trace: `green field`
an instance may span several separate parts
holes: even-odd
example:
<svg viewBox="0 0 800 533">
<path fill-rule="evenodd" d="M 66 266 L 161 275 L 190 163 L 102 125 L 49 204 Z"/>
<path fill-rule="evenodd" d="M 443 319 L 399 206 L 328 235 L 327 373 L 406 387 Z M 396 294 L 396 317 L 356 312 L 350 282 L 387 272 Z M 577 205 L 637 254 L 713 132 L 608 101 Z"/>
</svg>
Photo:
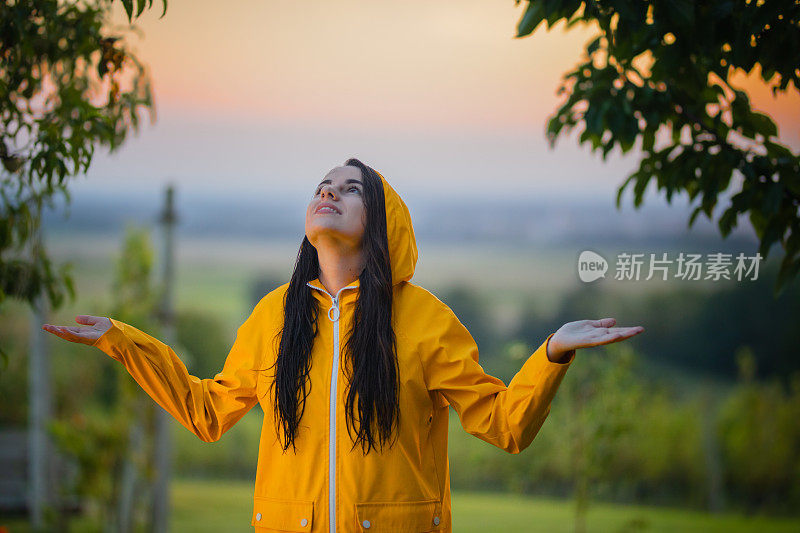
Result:
<svg viewBox="0 0 800 533">
<path fill-rule="evenodd" d="M 506 315 L 514 315 L 521 306 L 530 305 L 543 316 L 548 316 L 558 307 L 566 292 L 578 286 L 574 249 L 554 247 L 518 247 L 505 244 L 483 245 L 433 243 L 422 247 L 412 281 L 436 293 L 454 286 L 466 286 L 499 313 L 501 323 Z M 204 311 L 218 316 L 232 332 L 245 320 L 252 308 L 248 291 L 253 280 L 261 276 L 288 282 L 298 246 L 290 242 L 267 242 L 238 239 L 210 239 L 194 238 L 176 241 L 174 303 L 178 311 L 187 309 Z M 110 303 L 114 276 L 124 236 L 93 235 L 89 237 L 58 233 L 47 235 L 48 250 L 57 265 L 68 262 L 72 264 L 77 299 L 54 314 L 53 323 L 73 324 L 75 314 L 104 314 L 103 308 Z M 617 282 L 609 278 L 603 289 L 621 295 L 633 292 L 640 295 L 652 290 L 661 291 L 681 283 L 659 281 Z M 153 282 L 160 280 L 161 269 L 158 263 L 161 250 L 158 233 L 153 231 L 150 238 L 154 249 Z"/>
<path fill-rule="evenodd" d="M 572 501 L 547 498 L 490 493 L 452 492 L 453 529 L 454 533 L 519 532 L 565 533 L 574 531 L 574 507 Z M 589 508 L 587 530 L 592 532 L 629 531 L 671 532 L 684 531 L 736 533 L 745 531 L 774 532 L 797 532 L 800 528 L 800 520 L 783 520 L 772 518 L 749 518 L 732 514 L 712 515 L 707 513 L 665 508 L 598 504 Z M 181 480 L 172 484 L 174 511 L 172 525 L 174 531 L 252 531 L 250 524 L 252 504 L 252 484 L 245 482 Z M 217 516 L 220 509 L 227 509 L 225 516 Z"/>
<path fill-rule="evenodd" d="M 501 246 L 494 249 L 464 245 L 434 246 L 421 253 L 413 281 L 436 293 L 451 286 L 463 284 L 497 308 L 507 309 L 513 314 L 515 308 L 527 301 L 534 304 L 540 313 L 549 314 L 554 309 L 562 292 L 575 283 L 573 271 L 564 266 L 572 263 L 572 252 L 528 250 L 516 250 Z M 176 247 L 174 302 L 177 310 L 196 310 L 215 315 L 224 322 L 229 331 L 234 332 L 252 310 L 251 296 L 248 292 L 252 281 L 261 276 L 288 282 L 297 248 L 293 243 L 274 243 L 194 239 L 178 241 Z M 104 315 L 112 299 L 113 281 L 122 245 L 122 236 L 94 236 L 86 240 L 67 234 L 49 238 L 48 250 L 56 264 L 71 263 L 77 298 L 51 315 L 51 322 L 59 324 L 72 325 L 76 314 Z M 158 261 L 160 250 L 156 233 L 151 237 L 154 249 L 153 282 L 160 280 L 161 270 Z"/>
<path fill-rule="evenodd" d="M 537 497 L 455 491 L 452 495 L 453 531 L 457 533 L 515 532 L 536 533 L 572 532 L 574 527 L 574 509 L 572 501 Z M 678 509 L 604 504 L 593 504 L 588 511 L 587 532 L 618 532 L 625 531 L 729 533 L 757 531 L 761 533 L 782 532 L 795 532 L 800 530 L 800 520 L 742 516 L 728 513 L 715 515 Z M 252 482 L 205 480 L 175 480 L 171 487 L 172 509 L 171 532 L 241 532 L 254 531 L 250 524 L 253 488 Z M 32 531 L 23 520 L 0 520 L 0 526 L 7 526 L 9 533 L 23 533 Z M 69 531 L 82 532 L 91 531 L 83 521 L 75 520 Z"/>
</svg>

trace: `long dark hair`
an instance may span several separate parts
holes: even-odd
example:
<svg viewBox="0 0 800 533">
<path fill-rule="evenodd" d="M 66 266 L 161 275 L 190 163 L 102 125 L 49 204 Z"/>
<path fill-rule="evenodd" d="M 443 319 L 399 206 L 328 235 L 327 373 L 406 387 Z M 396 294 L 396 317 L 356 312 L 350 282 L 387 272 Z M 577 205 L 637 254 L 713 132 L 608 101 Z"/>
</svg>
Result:
<svg viewBox="0 0 800 533">
<path fill-rule="evenodd" d="M 347 429 L 352 441 L 351 425 L 357 435 L 352 448 L 360 442 L 365 454 L 377 446 L 373 426 L 377 427 L 377 440 L 381 448 L 390 437 L 395 424 L 399 425 L 399 374 L 396 351 L 396 340 L 392 324 L 392 280 L 387 233 L 385 203 L 382 180 L 377 172 L 357 159 L 349 158 L 344 165 L 359 167 L 362 176 L 366 219 L 363 241 L 365 267 L 359 277 L 359 286 L 352 328 L 342 346 L 344 370 L 349 385 L 345 411 Z M 271 385 L 276 426 L 284 451 L 291 445 L 296 452 L 294 440 L 310 388 L 310 356 L 318 328 L 319 307 L 307 283 L 320 275 L 317 251 L 304 235 L 284 299 L 284 322 L 281 331 L 274 380 Z M 356 425 L 355 412 L 356 402 L 358 414 Z"/>
</svg>

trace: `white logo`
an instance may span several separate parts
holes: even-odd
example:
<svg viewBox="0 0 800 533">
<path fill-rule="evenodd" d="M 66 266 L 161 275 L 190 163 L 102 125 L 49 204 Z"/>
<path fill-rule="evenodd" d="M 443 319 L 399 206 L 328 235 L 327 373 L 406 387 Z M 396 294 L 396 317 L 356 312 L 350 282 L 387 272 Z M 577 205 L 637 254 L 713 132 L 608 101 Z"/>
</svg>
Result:
<svg viewBox="0 0 800 533">
<path fill-rule="evenodd" d="M 578 261 L 578 274 L 581 281 L 588 283 L 604 277 L 608 269 L 608 263 L 601 255 L 589 250 L 581 251 Z"/>
<path fill-rule="evenodd" d="M 671 278 L 698 281 L 705 280 L 718 281 L 722 279 L 727 280 L 758 279 L 759 265 L 763 257 L 758 253 L 750 257 L 741 252 L 735 257 L 730 253 L 706 253 L 707 262 L 703 263 L 703 254 L 679 252 L 677 259 L 670 259 L 667 252 L 662 253 L 660 258 L 655 254 L 621 252 L 616 255 L 614 280 L 641 280 L 644 269 L 647 275 L 645 281 L 660 275 L 662 281 L 667 281 L 670 277 L 669 271 L 672 264 L 677 264 L 677 272 Z M 578 260 L 578 272 L 580 280 L 587 283 L 603 278 L 610 267 L 604 257 L 593 251 L 585 250 L 580 253 Z M 649 263 L 645 258 L 649 254 Z M 705 276 L 702 275 L 705 266 Z"/>
</svg>

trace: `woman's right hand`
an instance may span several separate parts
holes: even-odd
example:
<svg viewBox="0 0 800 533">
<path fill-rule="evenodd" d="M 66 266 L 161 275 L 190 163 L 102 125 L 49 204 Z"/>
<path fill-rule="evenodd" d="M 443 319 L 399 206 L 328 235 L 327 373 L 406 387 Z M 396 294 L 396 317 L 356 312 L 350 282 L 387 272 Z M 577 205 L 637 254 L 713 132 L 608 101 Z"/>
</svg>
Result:
<svg viewBox="0 0 800 533">
<path fill-rule="evenodd" d="M 74 342 L 92 345 L 107 331 L 113 326 L 109 318 L 89 315 L 76 315 L 76 322 L 87 326 L 56 326 L 48 324 L 43 324 L 42 329 L 69 341 Z"/>
</svg>

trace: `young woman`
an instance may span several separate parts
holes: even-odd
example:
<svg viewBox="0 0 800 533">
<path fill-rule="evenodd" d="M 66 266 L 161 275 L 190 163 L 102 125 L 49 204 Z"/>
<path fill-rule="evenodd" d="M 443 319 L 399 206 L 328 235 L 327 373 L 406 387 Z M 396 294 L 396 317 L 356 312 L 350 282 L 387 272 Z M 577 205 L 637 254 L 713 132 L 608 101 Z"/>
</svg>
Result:
<svg viewBox="0 0 800 533">
<path fill-rule="evenodd" d="M 427 290 L 411 282 L 417 259 L 417 248 L 409 211 L 400 197 L 380 174 L 356 159 L 330 171 L 318 185 L 306 211 L 305 232 L 290 281 L 264 296 L 240 328 L 222 369 L 213 379 L 193 377 L 170 347 L 130 325 L 105 317 L 78 315 L 75 320 L 84 326 L 42 326 L 45 330 L 67 340 L 95 346 L 125 366 L 134 379 L 161 406 L 205 442 L 215 442 L 258 402 L 265 414 L 260 441 L 251 524 L 260 532 L 294 531 L 313 532 L 387 531 L 398 532 L 452 531 L 448 452 L 449 405 L 454 408 L 465 431 L 509 453 L 516 454 L 528 447 L 550 411 L 551 401 L 577 349 L 620 341 L 643 331 L 643 327 L 614 327 L 615 319 L 571 321 L 549 335 L 529 358 L 508 385 L 481 369 L 476 343 L 449 307 Z"/>
</svg>

